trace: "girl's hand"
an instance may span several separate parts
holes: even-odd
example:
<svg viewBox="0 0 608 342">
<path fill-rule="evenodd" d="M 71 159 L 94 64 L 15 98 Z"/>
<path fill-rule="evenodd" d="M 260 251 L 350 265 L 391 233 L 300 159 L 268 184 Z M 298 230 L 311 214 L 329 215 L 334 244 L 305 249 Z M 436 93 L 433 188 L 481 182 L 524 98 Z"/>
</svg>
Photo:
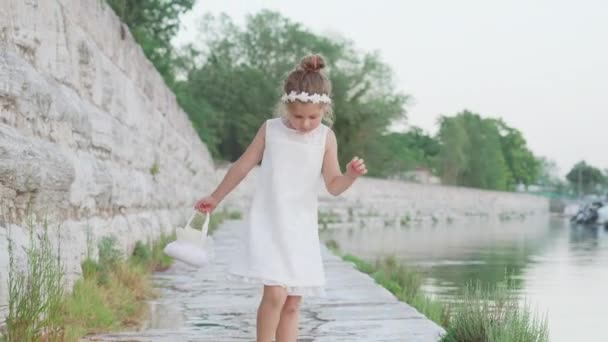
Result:
<svg viewBox="0 0 608 342">
<path fill-rule="evenodd" d="M 216 199 L 211 196 L 208 196 L 201 199 L 196 203 L 195 208 L 197 210 L 204 213 L 209 213 L 213 211 L 217 205 L 218 203 Z"/>
<path fill-rule="evenodd" d="M 347 165 L 347 167 L 346 174 L 350 177 L 355 179 L 358 177 L 363 175 L 367 173 L 367 170 L 363 159 L 359 159 L 361 158 L 355 156 Z"/>
</svg>

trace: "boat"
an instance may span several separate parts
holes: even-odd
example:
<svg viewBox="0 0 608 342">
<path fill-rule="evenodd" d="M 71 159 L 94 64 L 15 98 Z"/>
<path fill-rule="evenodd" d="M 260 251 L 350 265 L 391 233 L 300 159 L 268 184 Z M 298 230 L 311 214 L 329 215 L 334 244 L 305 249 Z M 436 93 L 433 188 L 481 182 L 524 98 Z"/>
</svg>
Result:
<svg viewBox="0 0 608 342">
<path fill-rule="evenodd" d="M 571 216 L 570 221 L 574 224 L 586 226 L 603 226 L 608 229 L 608 201 L 594 201 L 589 203 L 582 206 L 575 214 Z"/>
</svg>

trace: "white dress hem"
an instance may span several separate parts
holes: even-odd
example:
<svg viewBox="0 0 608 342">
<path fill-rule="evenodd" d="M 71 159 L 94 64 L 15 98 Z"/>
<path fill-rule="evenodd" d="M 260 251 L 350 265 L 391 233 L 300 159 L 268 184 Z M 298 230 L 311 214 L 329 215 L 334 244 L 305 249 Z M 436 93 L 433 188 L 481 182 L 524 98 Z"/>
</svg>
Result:
<svg viewBox="0 0 608 342">
<path fill-rule="evenodd" d="M 229 272 L 226 277 L 231 280 L 238 280 L 248 284 L 272 286 L 279 286 L 284 287 L 287 291 L 287 295 L 298 296 L 302 296 L 323 297 L 326 295 L 324 286 L 308 286 L 290 285 L 285 282 L 274 280 L 264 278 L 260 277 L 243 275 L 235 272 Z"/>
</svg>

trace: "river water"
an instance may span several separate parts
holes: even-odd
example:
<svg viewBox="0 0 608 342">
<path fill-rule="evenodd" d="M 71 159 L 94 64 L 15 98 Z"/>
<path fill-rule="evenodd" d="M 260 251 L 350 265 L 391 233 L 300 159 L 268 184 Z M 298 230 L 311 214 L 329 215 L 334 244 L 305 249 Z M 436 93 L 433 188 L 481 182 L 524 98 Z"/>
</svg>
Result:
<svg viewBox="0 0 608 342">
<path fill-rule="evenodd" d="M 603 325 L 608 323 L 608 229 L 572 227 L 565 218 L 546 216 L 495 220 L 486 218 L 455 220 L 451 222 L 404 223 L 383 221 L 372 218 L 351 223 L 332 225 L 321 231 L 322 240 L 336 240 L 342 252 L 350 253 L 370 261 L 390 255 L 407 264 L 420 266 L 425 276 L 424 291 L 443 301 L 455 300 L 459 292 L 469 282 L 478 280 L 486 284 L 495 284 L 504 280 L 507 273 L 514 281 L 516 294 L 540 315 L 546 315 L 549 326 L 550 340 L 554 342 L 582 341 L 587 342 L 608 342 L 608 330 Z"/>
</svg>

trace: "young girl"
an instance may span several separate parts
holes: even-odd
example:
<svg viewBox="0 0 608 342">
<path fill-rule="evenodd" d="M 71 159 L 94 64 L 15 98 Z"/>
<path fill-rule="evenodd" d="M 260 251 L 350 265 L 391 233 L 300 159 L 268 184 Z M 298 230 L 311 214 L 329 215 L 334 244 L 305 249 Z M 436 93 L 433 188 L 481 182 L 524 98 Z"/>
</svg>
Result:
<svg viewBox="0 0 608 342">
<path fill-rule="evenodd" d="M 331 115 L 330 82 L 322 70 L 326 64 L 320 55 L 311 55 L 303 58 L 299 66 L 289 74 L 283 86 L 284 94 L 278 107 L 278 117 L 266 121 L 260 128 L 255 137 L 244 153 L 230 168 L 221 183 L 212 194 L 198 201 L 195 207 L 198 211 L 211 212 L 226 195 L 235 188 L 251 169 L 261 161 L 256 190 L 248 219 L 248 228 L 243 240 L 244 246 L 234 251 L 241 252 L 230 272 L 247 281 L 254 281 L 264 286 L 262 299 L 257 312 L 257 342 L 269 342 L 276 336 L 276 342 L 296 342 L 298 330 L 299 307 L 302 295 L 322 295 L 325 281 L 318 234 L 317 201 L 318 187 L 322 177 L 329 193 L 336 196 L 348 189 L 358 177 L 367 173 L 363 160 L 355 156 L 348 164 L 345 174 L 341 173 L 337 155 L 337 143 L 335 134 L 329 127 L 321 123 L 323 119 L 329 120 Z"/>
</svg>

